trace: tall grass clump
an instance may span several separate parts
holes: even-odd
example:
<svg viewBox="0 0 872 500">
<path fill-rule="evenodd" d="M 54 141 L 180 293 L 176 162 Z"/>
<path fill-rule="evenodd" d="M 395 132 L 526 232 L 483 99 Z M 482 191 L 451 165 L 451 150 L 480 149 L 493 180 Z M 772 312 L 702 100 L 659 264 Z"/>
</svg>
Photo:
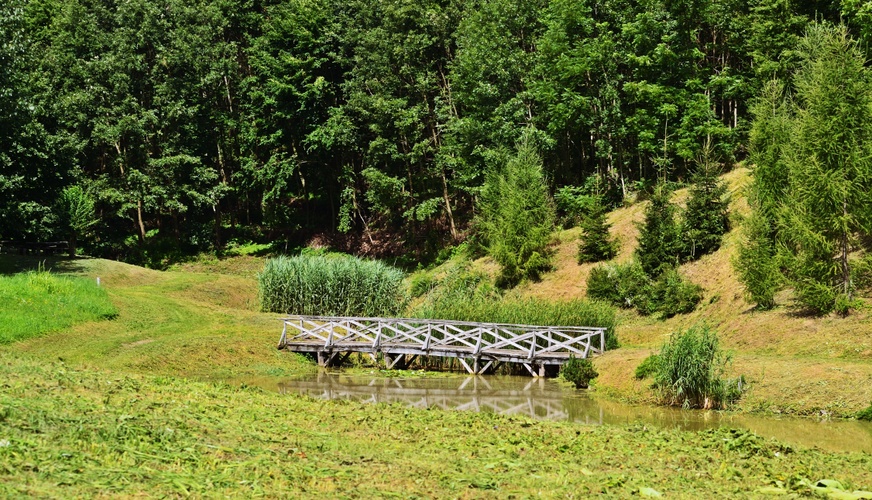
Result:
<svg viewBox="0 0 872 500">
<path fill-rule="evenodd" d="M 0 277 L 0 344 L 5 344 L 64 329 L 79 323 L 104 319 L 110 319 L 117 315 L 117 311 L 111 303 L 105 290 L 89 279 L 76 277 L 59 276 L 46 271 L 32 271 L 10 276 Z"/>
<path fill-rule="evenodd" d="M 614 349 L 618 347 L 618 342 L 615 332 L 616 320 L 614 308 L 605 302 L 580 300 L 554 302 L 537 299 L 506 297 L 500 295 L 484 275 L 471 272 L 462 266 L 449 272 L 437 288 L 428 296 L 427 300 L 412 313 L 413 317 L 478 322 L 529 325 L 606 327 L 606 349 Z"/>
<path fill-rule="evenodd" d="M 370 261 L 348 256 L 301 255 L 293 257 L 278 257 L 267 261 L 263 271 L 257 276 L 262 311 L 288 314 L 345 316 L 396 316 L 406 308 L 407 299 L 403 285 L 404 273 L 400 270 L 377 261 Z"/>
<path fill-rule="evenodd" d="M 717 333 L 706 325 L 696 325 L 687 330 L 673 333 L 661 350 L 656 366 L 655 385 L 659 388 L 664 403 L 685 408 L 722 408 L 740 396 L 742 379 L 729 380 L 725 378 L 726 369 L 731 357 L 720 349 Z"/>
</svg>

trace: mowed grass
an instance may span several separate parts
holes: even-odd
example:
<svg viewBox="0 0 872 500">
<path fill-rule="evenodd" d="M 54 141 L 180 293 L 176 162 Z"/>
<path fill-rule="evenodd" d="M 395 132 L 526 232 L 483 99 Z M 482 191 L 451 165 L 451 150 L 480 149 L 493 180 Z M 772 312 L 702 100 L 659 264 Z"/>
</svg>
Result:
<svg viewBox="0 0 872 500">
<path fill-rule="evenodd" d="M 9 276 L 0 276 L 0 344 L 5 344 L 55 331 L 59 331 L 79 323 L 110 319 L 116 315 L 117 311 L 110 301 L 105 290 L 97 286 L 96 281 L 81 278 L 57 275 L 44 271 L 29 271 Z"/>
<path fill-rule="evenodd" d="M 117 311 L 117 316 L 109 321 L 79 323 L 52 334 L 23 340 L 7 345 L 8 349 L 23 355 L 49 360 L 62 359 L 68 363 L 106 368 L 126 373 L 141 373 L 211 378 L 266 375 L 284 376 L 312 370 L 313 366 L 299 357 L 275 349 L 282 329 L 277 315 L 257 312 L 256 278 L 193 272 L 160 272 L 102 259 L 85 259 L 73 261 L 58 260 L 45 265 L 90 282 L 100 276 L 103 289 Z M 39 264 L 30 260 L 16 263 L 20 268 Z"/>
<path fill-rule="evenodd" d="M 75 368 L 60 362 L 38 362 L 0 351 L 0 377 L 4 388 L 0 395 L 0 497 L 236 496 L 363 498 L 472 498 L 545 497 L 582 498 L 601 493 L 620 497 L 657 492 L 672 498 L 746 497 L 768 492 L 811 494 L 810 485 L 821 479 L 837 479 L 848 492 L 872 488 L 872 458 L 867 454 L 828 454 L 817 450 L 793 449 L 743 431 L 720 430 L 697 433 L 653 430 L 642 426 L 596 427 L 482 413 L 433 411 L 315 399 L 168 377 L 125 375 L 101 370 Z"/>
</svg>

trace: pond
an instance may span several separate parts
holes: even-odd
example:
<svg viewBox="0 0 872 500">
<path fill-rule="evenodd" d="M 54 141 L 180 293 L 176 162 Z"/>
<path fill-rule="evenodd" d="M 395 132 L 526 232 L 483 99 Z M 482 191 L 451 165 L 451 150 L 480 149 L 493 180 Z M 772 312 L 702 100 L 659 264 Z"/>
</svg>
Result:
<svg viewBox="0 0 872 500">
<path fill-rule="evenodd" d="M 387 377 L 382 374 L 356 374 L 320 372 L 299 378 L 284 378 L 266 377 L 234 380 L 230 383 L 244 383 L 284 394 L 301 394 L 320 399 L 343 399 L 369 403 L 400 403 L 411 407 L 474 411 L 521 415 L 542 419 L 567 421 L 593 425 L 639 424 L 692 431 L 718 427 L 744 428 L 764 437 L 772 437 L 789 444 L 837 452 L 852 451 L 872 453 L 872 423 L 866 422 L 765 416 L 630 405 L 594 398 L 549 379 L 512 376 L 414 375 L 405 378 Z"/>
</svg>

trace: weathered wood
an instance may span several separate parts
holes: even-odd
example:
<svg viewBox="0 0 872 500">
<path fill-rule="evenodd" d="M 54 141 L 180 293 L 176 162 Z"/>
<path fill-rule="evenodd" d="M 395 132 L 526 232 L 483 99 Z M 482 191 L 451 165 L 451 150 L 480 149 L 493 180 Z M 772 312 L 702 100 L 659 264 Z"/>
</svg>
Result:
<svg viewBox="0 0 872 500">
<path fill-rule="evenodd" d="M 405 365 L 416 356 L 456 358 L 470 374 L 482 373 L 499 363 L 522 363 L 533 376 L 544 376 L 549 366 L 556 368 L 573 356 L 584 358 L 605 352 L 605 328 L 593 327 L 565 327 L 501 324 L 419 319 L 299 316 L 284 319 L 278 348 L 298 352 L 317 353 L 319 364 L 330 364 L 336 361 L 335 353 L 365 352 L 375 359 L 378 353 L 382 354 L 389 368 Z"/>
</svg>

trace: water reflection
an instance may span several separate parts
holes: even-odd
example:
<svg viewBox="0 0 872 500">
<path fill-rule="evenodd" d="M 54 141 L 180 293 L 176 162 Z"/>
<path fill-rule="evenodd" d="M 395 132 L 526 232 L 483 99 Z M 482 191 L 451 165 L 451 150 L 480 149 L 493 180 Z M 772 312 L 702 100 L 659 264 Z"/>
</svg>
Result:
<svg viewBox="0 0 872 500">
<path fill-rule="evenodd" d="M 790 444 L 810 447 L 815 446 L 828 451 L 861 451 L 872 453 L 872 423 L 844 421 L 819 421 L 807 419 L 763 417 L 629 405 L 591 398 L 582 392 L 567 389 L 552 380 L 502 376 L 480 376 L 392 378 L 352 374 L 320 372 L 303 378 L 289 379 L 264 378 L 243 380 L 250 385 L 255 385 L 285 394 L 294 393 L 321 399 L 343 399 L 369 403 L 398 403 L 417 408 L 432 408 L 448 410 L 463 410 L 528 416 L 540 419 L 569 421 L 597 425 L 619 425 L 636 423 L 664 428 L 675 428 L 692 431 L 723 426 L 748 429 L 762 436 L 773 437 Z"/>
</svg>

